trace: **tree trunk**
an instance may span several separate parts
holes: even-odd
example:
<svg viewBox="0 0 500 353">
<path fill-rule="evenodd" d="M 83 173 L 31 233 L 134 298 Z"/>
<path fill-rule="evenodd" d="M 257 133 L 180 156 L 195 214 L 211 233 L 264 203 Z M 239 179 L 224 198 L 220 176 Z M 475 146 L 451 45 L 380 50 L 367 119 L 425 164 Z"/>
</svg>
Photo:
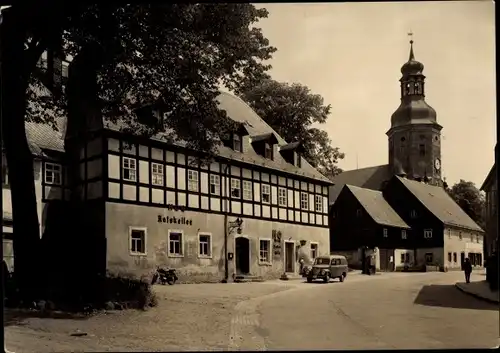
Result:
<svg viewBox="0 0 500 353">
<path fill-rule="evenodd" d="M 36 279 L 40 277 L 36 272 L 39 267 L 38 252 L 40 242 L 39 225 L 34 180 L 33 157 L 27 140 L 24 121 L 26 110 L 26 100 L 27 80 L 20 67 L 20 63 L 24 63 L 24 52 L 25 30 L 23 24 L 18 21 L 13 12 L 7 11 L 3 15 L 3 21 L 1 35 L 2 66 L 1 71 L 2 107 L 2 136 L 5 149 L 11 190 L 14 236 L 14 269 L 21 296 L 24 300 L 31 299 L 36 296 L 37 284 Z"/>
</svg>

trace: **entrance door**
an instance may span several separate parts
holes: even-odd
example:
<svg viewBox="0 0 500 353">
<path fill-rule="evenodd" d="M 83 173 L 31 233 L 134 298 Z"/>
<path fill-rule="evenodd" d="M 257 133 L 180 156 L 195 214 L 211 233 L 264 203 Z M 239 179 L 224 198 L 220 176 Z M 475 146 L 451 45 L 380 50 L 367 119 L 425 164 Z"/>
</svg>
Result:
<svg viewBox="0 0 500 353">
<path fill-rule="evenodd" d="M 291 242 L 285 242 L 285 272 L 290 273 L 294 273 L 295 271 L 295 261 L 294 257 L 295 253 L 295 243 Z"/>
<path fill-rule="evenodd" d="M 250 248 L 249 239 L 242 237 L 237 237 L 235 240 L 235 254 L 236 274 L 249 274 L 250 270 Z"/>
<path fill-rule="evenodd" d="M 460 258 L 461 260 L 461 266 L 462 270 L 463 270 L 465 259 L 465 252 L 461 252 Z"/>
</svg>

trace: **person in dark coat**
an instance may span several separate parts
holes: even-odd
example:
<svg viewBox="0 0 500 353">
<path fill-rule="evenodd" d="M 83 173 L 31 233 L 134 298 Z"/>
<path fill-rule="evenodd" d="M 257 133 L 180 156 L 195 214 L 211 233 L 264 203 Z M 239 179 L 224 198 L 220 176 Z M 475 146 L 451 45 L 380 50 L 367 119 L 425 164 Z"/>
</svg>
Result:
<svg viewBox="0 0 500 353">
<path fill-rule="evenodd" d="M 472 265 L 469 258 L 466 258 L 465 260 L 464 267 L 464 271 L 465 275 L 466 283 L 470 283 L 470 277 L 472 270 Z"/>
</svg>

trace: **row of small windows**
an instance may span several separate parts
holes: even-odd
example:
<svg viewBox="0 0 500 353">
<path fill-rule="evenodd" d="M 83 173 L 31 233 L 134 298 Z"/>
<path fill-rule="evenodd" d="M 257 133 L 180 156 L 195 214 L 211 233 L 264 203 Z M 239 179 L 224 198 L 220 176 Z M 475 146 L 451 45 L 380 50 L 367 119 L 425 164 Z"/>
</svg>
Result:
<svg viewBox="0 0 500 353">
<path fill-rule="evenodd" d="M 231 178 L 230 187 L 230 194 L 232 198 L 247 200 L 252 200 L 253 182 L 244 180 L 243 182 L 238 179 Z M 123 157 L 123 180 L 133 182 L 137 181 L 136 164 L 136 160 L 128 157 Z M 158 186 L 164 186 L 164 165 L 157 163 L 151 163 L 152 184 Z M 199 175 L 198 171 L 192 170 L 188 170 L 187 181 L 187 187 L 188 191 L 195 192 L 199 192 Z M 210 194 L 215 195 L 220 195 L 221 184 L 220 175 L 211 174 L 209 190 Z M 271 203 L 271 187 L 267 184 L 261 184 L 261 199 L 263 203 Z M 287 207 L 287 189 L 278 187 L 278 204 L 283 207 Z M 309 207 L 309 197 L 307 192 L 300 192 L 300 208 L 306 211 Z M 315 195 L 315 208 L 316 212 L 323 212 L 323 196 L 319 195 Z"/>
</svg>

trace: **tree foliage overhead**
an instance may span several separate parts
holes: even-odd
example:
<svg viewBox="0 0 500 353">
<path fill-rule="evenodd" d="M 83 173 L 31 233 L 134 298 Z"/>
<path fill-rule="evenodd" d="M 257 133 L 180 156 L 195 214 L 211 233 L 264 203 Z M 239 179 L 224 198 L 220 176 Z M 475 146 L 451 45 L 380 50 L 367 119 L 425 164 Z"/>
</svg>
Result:
<svg viewBox="0 0 500 353">
<path fill-rule="evenodd" d="M 321 95 L 312 93 L 308 87 L 297 83 L 289 84 L 267 79 L 256 85 L 244 85 L 237 91 L 241 98 L 247 102 L 256 112 L 262 118 L 279 134 L 288 142 L 302 142 L 305 151 L 303 157 L 326 177 L 331 178 L 340 173 L 341 169 L 337 165 L 338 161 L 344 158 L 345 154 L 341 153 L 338 147 L 333 147 L 327 132 L 315 127 L 314 124 L 324 124 L 327 120 L 331 110 L 331 105 L 324 105 L 324 100 Z"/>
<path fill-rule="evenodd" d="M 461 179 L 458 183 L 454 184 L 452 188 L 447 190 L 449 194 L 462 209 L 476 222 L 479 226 L 484 227 L 484 214 L 485 200 L 483 195 L 473 182 Z"/>
<path fill-rule="evenodd" d="M 62 58 L 74 58 L 68 67 L 71 72 L 73 62 L 85 55 L 85 67 L 94 69 L 97 76 L 97 94 L 103 118 L 115 123 L 120 119 L 120 125 L 127 131 L 148 135 L 164 132 L 176 132 L 170 136 L 186 141 L 191 147 L 212 152 L 219 134 L 233 125 L 225 116 L 225 112 L 218 110 L 215 100 L 221 84 L 234 91 L 244 84 L 249 85 L 268 77 L 266 71 L 271 67 L 264 63 L 276 49 L 271 46 L 260 30 L 252 25 L 269 13 L 264 9 L 256 9 L 252 4 L 211 4 L 207 3 L 165 4 L 133 4 L 118 6 L 104 3 L 98 4 L 79 5 L 79 9 L 72 8 L 58 17 L 59 28 L 55 28 L 51 34 L 51 41 L 57 40 L 57 34 L 62 33 Z M 67 96 L 39 93 L 45 91 L 43 75 L 32 75 L 29 93 L 28 119 L 47 123 L 53 116 L 67 113 Z M 165 119 L 148 123 L 138 119 L 135 110 L 149 104 L 165 114 Z"/>
</svg>

